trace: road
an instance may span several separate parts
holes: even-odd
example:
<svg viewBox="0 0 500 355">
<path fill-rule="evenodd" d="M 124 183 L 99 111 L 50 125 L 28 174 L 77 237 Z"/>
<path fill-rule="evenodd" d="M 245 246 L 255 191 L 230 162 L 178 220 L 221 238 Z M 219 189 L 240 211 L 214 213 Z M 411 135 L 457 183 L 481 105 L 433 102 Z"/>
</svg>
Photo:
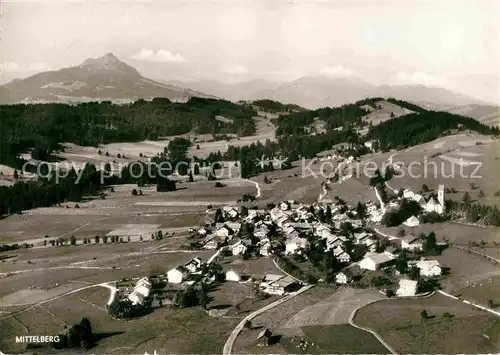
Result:
<svg viewBox="0 0 500 355">
<path fill-rule="evenodd" d="M 255 197 L 258 198 L 262 197 L 261 196 L 261 191 L 259 183 L 258 183 L 254 181 L 248 180 L 250 179 L 244 179 L 248 182 L 255 185 L 256 189 L 257 189 L 257 193 Z"/>
<path fill-rule="evenodd" d="M 225 355 L 230 355 L 232 351 L 232 348 L 236 339 L 238 335 L 243 329 L 246 322 L 251 320 L 258 315 L 272 308 L 285 302 L 306 291 L 313 287 L 315 285 L 309 285 L 305 286 L 296 292 L 290 294 L 274 302 L 255 311 L 244 318 L 235 328 L 231 333 L 224 346 L 222 354 Z"/>
<path fill-rule="evenodd" d="M 303 283 L 303 281 L 295 277 L 288 273 L 279 266 L 276 262 L 274 258 L 272 259 L 274 264 L 281 272 L 290 277 L 296 281 L 300 283 Z"/>
</svg>

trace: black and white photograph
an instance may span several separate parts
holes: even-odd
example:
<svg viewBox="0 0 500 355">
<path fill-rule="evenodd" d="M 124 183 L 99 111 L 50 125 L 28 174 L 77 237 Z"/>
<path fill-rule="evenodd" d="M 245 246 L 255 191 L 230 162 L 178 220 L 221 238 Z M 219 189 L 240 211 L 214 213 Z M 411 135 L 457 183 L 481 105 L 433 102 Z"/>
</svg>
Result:
<svg viewBox="0 0 500 355">
<path fill-rule="evenodd" d="M 500 3 L 496 0 L 85 0 L 0 0 L 0 355 L 60 355 L 303 354 L 500 354 Z"/>
</svg>

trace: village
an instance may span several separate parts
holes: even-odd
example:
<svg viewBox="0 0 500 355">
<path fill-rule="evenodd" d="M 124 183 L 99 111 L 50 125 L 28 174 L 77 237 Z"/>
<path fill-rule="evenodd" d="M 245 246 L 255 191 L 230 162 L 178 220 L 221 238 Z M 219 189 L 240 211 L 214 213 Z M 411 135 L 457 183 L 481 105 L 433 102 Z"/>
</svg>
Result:
<svg viewBox="0 0 500 355">
<path fill-rule="evenodd" d="M 395 211 L 409 201 L 418 203 L 422 216 L 444 213 L 444 186 L 439 185 L 437 199 L 431 195 L 427 201 L 422 195 L 406 190 L 399 192 L 390 200 L 383 201 L 375 186 L 378 203 L 371 201 L 351 205 L 336 196 L 333 201 L 322 198 L 310 205 L 290 200 L 283 201 L 276 205 L 272 203 L 263 208 L 239 206 L 207 207 L 205 224 L 196 229 L 189 230 L 189 248 L 196 250 L 214 250 L 213 256 L 207 260 L 196 257 L 161 274 L 135 279 L 122 280 L 112 285 L 117 290 L 109 297 L 108 310 L 115 306 L 111 316 L 124 315 L 124 309 L 128 310 L 128 316 L 140 315 L 142 311 L 166 305 L 181 307 L 200 305 L 207 310 L 207 294 L 212 283 L 221 282 L 250 283 L 258 294 L 283 296 L 294 292 L 308 285 L 320 283 L 359 288 L 374 288 L 389 297 L 408 297 L 430 293 L 438 288 L 440 279 L 450 271 L 431 256 L 438 255 L 448 245 L 436 242 L 435 234 L 405 234 L 403 230 L 397 237 L 383 235 L 376 230 L 385 215 Z M 221 263 L 227 258 L 239 258 L 243 261 L 261 258 L 271 258 L 282 274 L 244 275 Z M 412 227 L 420 223 L 419 217 L 412 214 L 402 224 Z M 348 163 L 353 161 L 353 157 L 346 159 Z"/>
</svg>

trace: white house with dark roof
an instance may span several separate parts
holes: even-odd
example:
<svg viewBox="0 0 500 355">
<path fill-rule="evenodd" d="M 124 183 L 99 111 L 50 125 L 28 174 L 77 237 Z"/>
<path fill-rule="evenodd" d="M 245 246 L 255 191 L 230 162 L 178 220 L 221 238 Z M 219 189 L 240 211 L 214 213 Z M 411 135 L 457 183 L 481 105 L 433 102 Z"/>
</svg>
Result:
<svg viewBox="0 0 500 355">
<path fill-rule="evenodd" d="M 395 258 L 394 257 L 394 256 L 388 253 L 379 253 L 366 257 L 359 262 L 359 268 L 374 271 L 382 268 L 392 263 Z"/>
</svg>

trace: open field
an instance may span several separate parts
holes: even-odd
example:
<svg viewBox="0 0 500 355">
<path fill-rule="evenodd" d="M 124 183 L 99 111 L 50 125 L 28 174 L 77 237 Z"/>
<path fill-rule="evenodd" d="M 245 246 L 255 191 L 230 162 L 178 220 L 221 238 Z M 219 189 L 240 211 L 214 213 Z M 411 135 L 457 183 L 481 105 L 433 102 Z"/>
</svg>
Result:
<svg viewBox="0 0 500 355">
<path fill-rule="evenodd" d="M 488 280 L 498 276 L 498 268 L 489 261 L 481 257 L 476 256 L 455 248 L 449 248 L 444 251 L 442 255 L 435 257 L 442 266 L 449 267 L 451 271 L 450 275 L 443 280 L 442 285 L 447 292 L 459 294 L 461 289 L 470 285 L 477 283 L 481 283 L 488 284 Z"/>
<path fill-rule="evenodd" d="M 499 320 L 494 316 L 477 310 L 461 302 L 436 294 L 431 297 L 416 299 L 392 299 L 375 302 L 360 309 L 354 318 L 354 322 L 359 325 L 374 330 L 399 353 L 498 353 L 500 345 L 498 335 Z M 432 318 L 422 320 L 420 312 L 425 309 Z M 452 314 L 452 318 L 442 317 L 445 312 Z"/>
<path fill-rule="evenodd" d="M 287 321 L 282 328 L 295 328 L 309 326 L 326 325 L 347 324 L 351 313 L 356 309 L 376 300 L 384 299 L 385 296 L 374 290 L 357 289 L 347 288 L 341 288 L 329 297 L 315 304 L 303 309 Z"/>
<path fill-rule="evenodd" d="M 393 227 L 385 227 L 381 226 L 376 228 L 389 235 L 396 236 L 399 230 L 403 229 L 408 234 L 412 233 L 418 235 L 421 233 L 429 234 L 431 232 L 435 232 L 438 242 L 443 242 L 447 239 L 459 246 L 468 246 L 468 241 L 474 241 L 479 243 L 482 240 L 489 242 L 491 246 L 493 246 L 492 242 L 499 241 L 499 232 L 498 228 L 492 227 L 487 227 L 483 228 L 474 226 L 451 222 L 442 222 L 444 223 L 424 224 L 414 227 L 408 227 L 404 225 Z"/>
<path fill-rule="evenodd" d="M 311 353 L 315 354 L 328 353 L 371 353 L 384 354 L 388 351 L 377 339 L 367 332 L 355 328 L 348 324 L 351 313 L 357 308 L 369 302 L 384 298 L 384 296 L 374 291 L 343 288 L 339 289 L 327 286 L 317 286 L 268 311 L 256 317 L 252 322 L 253 329 L 245 330 L 239 334 L 235 344 L 234 351 L 238 353 Z M 264 327 L 270 329 L 275 335 L 280 337 L 279 343 L 269 348 L 262 348 L 261 341 L 257 341 L 257 336 Z M 306 348 L 298 347 L 299 340 L 307 341 L 310 345 Z"/>
<path fill-rule="evenodd" d="M 57 207 L 38 208 L 26 211 L 21 215 L 10 216 L 0 221 L 0 243 L 28 242 L 34 244 L 43 243 L 45 234 L 51 237 L 58 237 L 63 236 L 69 238 L 72 234 L 78 239 L 106 234 L 112 230 L 131 224 L 159 224 L 164 232 L 175 232 L 176 228 L 197 226 L 202 223 L 207 205 L 212 204 L 215 208 L 235 202 L 245 194 L 256 194 L 255 185 L 242 180 L 233 179 L 227 181 L 223 181 L 226 187 L 220 188 L 214 188 L 214 182 L 200 181 L 191 183 L 179 184 L 179 190 L 170 192 L 157 192 L 154 186 L 142 187 L 143 196 L 132 196 L 131 192 L 135 185 L 120 185 L 115 187 L 115 193 L 109 192 L 105 200 L 98 199 L 79 203 L 79 208 L 74 208 L 75 203 L 70 203 Z"/>
<path fill-rule="evenodd" d="M 264 144 L 267 139 L 271 140 L 275 140 L 275 128 L 268 118 L 256 116 L 252 119 L 254 119 L 256 126 L 256 134 L 252 136 L 241 137 L 237 138 L 232 138 L 228 141 L 224 140 L 200 142 L 193 143 L 188 152 L 189 157 L 195 156 L 199 158 L 205 158 L 211 153 L 217 153 L 219 150 L 222 154 L 226 152 L 229 146 L 239 147 L 259 142 Z"/>
<path fill-rule="evenodd" d="M 238 256 L 232 256 L 230 257 L 224 257 L 220 263 L 223 267 L 225 271 L 233 270 L 237 272 L 242 276 L 263 276 L 268 273 L 275 274 L 283 274 L 276 266 L 273 262 L 271 258 L 263 257 L 253 259 L 243 260 Z"/>
</svg>

